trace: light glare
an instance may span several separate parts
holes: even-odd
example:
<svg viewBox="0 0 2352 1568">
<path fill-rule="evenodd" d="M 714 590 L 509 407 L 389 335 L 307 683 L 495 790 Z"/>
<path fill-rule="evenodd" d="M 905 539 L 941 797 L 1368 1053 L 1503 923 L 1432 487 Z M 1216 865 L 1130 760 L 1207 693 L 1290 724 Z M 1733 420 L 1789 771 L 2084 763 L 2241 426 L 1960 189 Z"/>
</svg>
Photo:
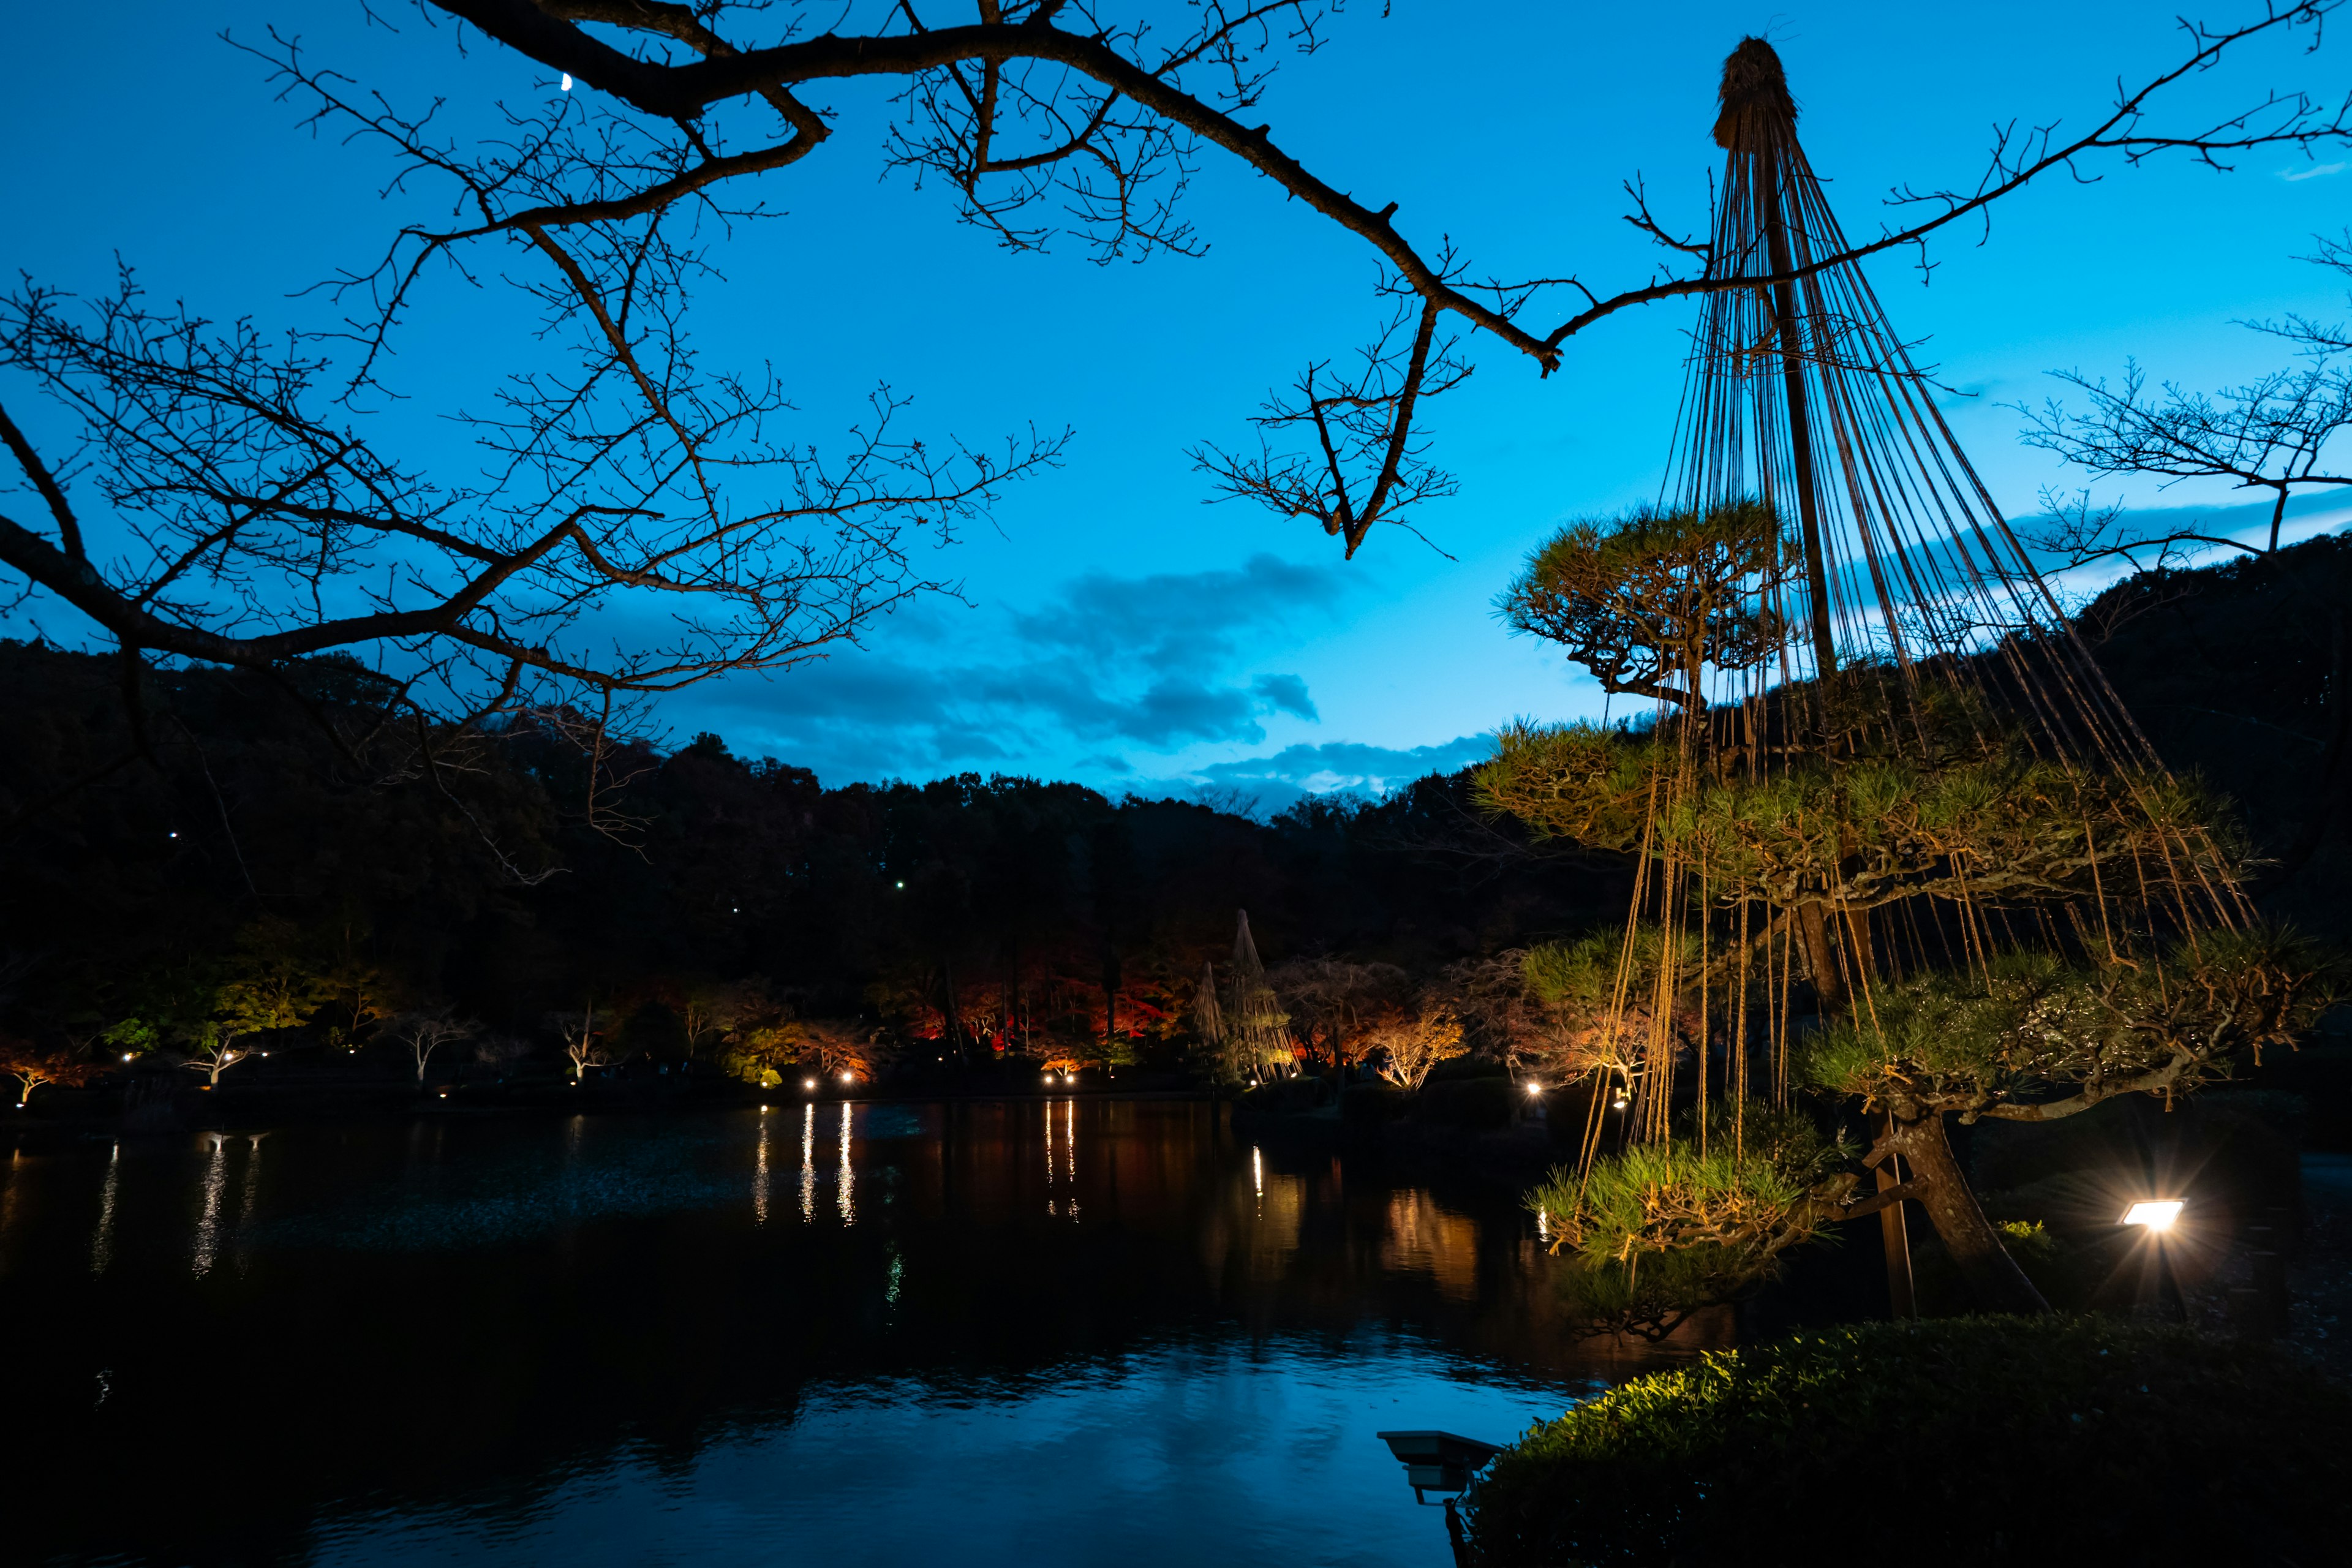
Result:
<svg viewBox="0 0 2352 1568">
<path fill-rule="evenodd" d="M 2127 1226 L 2140 1226 L 2158 1232 L 2169 1229 L 2176 1222 L 2185 1205 L 2182 1200 L 2149 1200 L 2133 1203 L 2121 1222 Z"/>
</svg>

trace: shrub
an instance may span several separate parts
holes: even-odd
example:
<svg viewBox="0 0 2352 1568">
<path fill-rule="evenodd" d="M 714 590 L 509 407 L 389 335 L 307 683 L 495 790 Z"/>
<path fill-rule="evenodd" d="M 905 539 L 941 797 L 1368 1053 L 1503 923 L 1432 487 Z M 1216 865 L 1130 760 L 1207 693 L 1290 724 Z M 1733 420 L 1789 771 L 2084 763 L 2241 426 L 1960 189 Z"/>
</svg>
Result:
<svg viewBox="0 0 2352 1568">
<path fill-rule="evenodd" d="M 1423 1084 L 1425 1089 L 1432 1085 L 1482 1079 L 1507 1079 L 1508 1069 L 1502 1062 L 1484 1058 L 1466 1056 L 1436 1063 Z"/>
<path fill-rule="evenodd" d="M 1483 1076 L 1445 1081 L 1432 1081 L 1425 1085 L 1419 1099 L 1419 1113 L 1423 1121 L 1469 1129 L 1497 1129 L 1509 1125 L 1518 1097 L 1506 1076 Z"/>
<path fill-rule="evenodd" d="M 1342 1091 L 1339 1100 L 1339 1112 L 1343 1123 L 1352 1126 L 1372 1126 L 1393 1121 L 1403 1115 L 1412 1104 L 1412 1097 L 1399 1087 L 1383 1082 L 1369 1081 L 1350 1085 Z"/>
<path fill-rule="evenodd" d="M 1324 1079 L 1310 1075 L 1274 1079 L 1253 1087 L 1241 1096 L 1241 1103 L 1255 1110 L 1279 1113 L 1301 1113 L 1312 1110 L 1324 1102 L 1328 1097 L 1329 1086 Z"/>
<path fill-rule="evenodd" d="M 1643 1376 L 1530 1431 L 1472 1491 L 1465 1512 L 1479 1562 L 1488 1564 L 1750 1563 L 1817 1539 L 1828 1520 L 1843 1541 L 1883 1543 L 1906 1564 L 2210 1560 L 2242 1563 L 2335 1561 L 2352 1515 L 2352 1397 L 2273 1348 L 2093 1318 L 1976 1319 L 1864 1324 L 1708 1355 L 1682 1369 Z"/>
</svg>

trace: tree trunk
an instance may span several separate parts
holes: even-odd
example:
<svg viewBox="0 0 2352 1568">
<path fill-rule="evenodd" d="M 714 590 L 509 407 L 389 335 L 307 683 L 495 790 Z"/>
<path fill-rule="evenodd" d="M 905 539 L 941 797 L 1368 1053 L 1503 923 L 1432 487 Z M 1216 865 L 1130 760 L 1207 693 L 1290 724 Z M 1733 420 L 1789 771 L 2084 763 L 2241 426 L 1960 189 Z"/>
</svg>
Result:
<svg viewBox="0 0 2352 1568">
<path fill-rule="evenodd" d="M 1814 986 L 1819 1009 L 1825 1024 L 1832 1009 L 1843 1006 L 1847 992 L 1832 942 L 1826 902 L 1818 900 L 1796 907 L 1795 924 Z"/>
<path fill-rule="evenodd" d="M 1117 950 L 1106 942 L 1102 956 L 1102 985 L 1105 996 L 1106 1018 L 1104 1039 L 1105 1059 L 1107 1066 L 1113 1052 L 1118 1022 L 1117 1007 L 1118 993 L 1123 980 L 1122 968 Z"/>
<path fill-rule="evenodd" d="M 968 1068 L 969 1063 L 964 1046 L 963 1032 L 961 1026 L 959 1000 L 952 973 L 951 961 L 942 958 L 943 999 L 943 1023 L 950 1044 L 958 1056 L 960 1068 Z"/>
<path fill-rule="evenodd" d="M 1900 1154 L 1910 1165 L 1911 1184 L 1919 1189 L 1916 1196 L 1981 1310 L 2034 1315 L 2050 1311 L 2049 1304 L 2003 1248 L 1998 1233 L 1986 1218 L 1952 1152 L 1941 1111 L 1931 1111 L 1908 1117 L 1900 1112 L 1891 1117 L 1876 1148 Z"/>
</svg>

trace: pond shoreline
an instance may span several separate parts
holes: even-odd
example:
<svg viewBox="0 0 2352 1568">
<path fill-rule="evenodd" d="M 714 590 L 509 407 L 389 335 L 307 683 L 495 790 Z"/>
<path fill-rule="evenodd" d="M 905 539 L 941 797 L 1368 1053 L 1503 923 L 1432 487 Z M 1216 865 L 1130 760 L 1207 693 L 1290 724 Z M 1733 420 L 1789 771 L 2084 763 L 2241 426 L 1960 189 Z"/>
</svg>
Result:
<svg viewBox="0 0 2352 1568">
<path fill-rule="evenodd" d="M 374 1080 L 227 1085 L 217 1091 L 193 1083 L 161 1102 L 150 1101 L 136 1119 L 126 1116 L 121 1088 L 45 1091 L 30 1109 L 0 1121 L 0 1147 L 29 1149 L 76 1142 L 175 1136 L 189 1132 L 324 1122 L 379 1122 L 419 1119 L 540 1118 L 583 1113 L 661 1115 L 809 1104 L 1027 1103 L 1066 1100 L 1206 1101 L 1219 1098 L 1208 1089 L 1181 1087 L 1069 1086 L 1053 1089 L 931 1082 L 853 1093 L 759 1090 L 738 1083 L 679 1078 L 593 1081 L 577 1086 L 562 1080 L 427 1085 Z"/>
</svg>

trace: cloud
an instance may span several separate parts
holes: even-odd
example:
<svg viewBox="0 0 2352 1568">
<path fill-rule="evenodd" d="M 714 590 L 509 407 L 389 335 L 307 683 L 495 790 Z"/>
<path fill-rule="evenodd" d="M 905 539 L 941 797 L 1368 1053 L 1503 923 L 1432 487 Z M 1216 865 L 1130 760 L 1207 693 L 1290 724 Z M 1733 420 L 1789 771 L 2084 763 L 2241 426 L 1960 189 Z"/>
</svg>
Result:
<svg viewBox="0 0 2352 1568">
<path fill-rule="evenodd" d="M 2288 183 L 2298 183 L 2307 180 L 2333 175 L 2344 171 L 2347 165 L 2346 162 L 2339 162 L 2313 166 L 2299 170 L 2281 170 L 2278 177 Z"/>
<path fill-rule="evenodd" d="M 1232 569 L 1120 577 L 1096 571 L 1067 581 L 1034 606 L 967 608 L 933 601 L 878 624 L 866 648 L 850 649 L 774 678 L 730 680 L 688 693 L 669 703 L 664 716 L 674 727 L 719 730 L 743 752 L 771 752 L 834 778 L 930 775 L 966 768 L 1045 770 L 1066 764 L 1099 775 L 1132 773 L 1131 750 L 1167 752 L 1195 744 L 1255 744 L 1265 740 L 1265 719 L 1280 713 L 1314 722 L 1320 717 L 1307 681 L 1297 673 L 1253 668 L 1252 650 L 1319 630 L 1367 581 L 1360 570 L 1303 565 L 1262 553 Z"/>
<path fill-rule="evenodd" d="M 1319 714 L 1302 679 L 1295 674 L 1259 675 L 1253 683 L 1253 690 L 1272 710 L 1286 711 L 1310 721 L 1319 721 Z"/>
<path fill-rule="evenodd" d="M 1286 745 L 1270 757 L 1243 757 L 1235 762 L 1214 762 L 1192 773 L 1184 781 L 1210 790 L 1228 790 L 1232 787 L 1286 787 L 1304 795 L 1327 795 L 1337 789 L 1362 795 L 1384 795 L 1432 773 L 1452 773 L 1494 754 L 1494 736 L 1459 736 L 1441 744 L 1391 749 L 1389 745 L 1366 745 L 1360 741 L 1328 741 L 1320 745 Z"/>
</svg>

